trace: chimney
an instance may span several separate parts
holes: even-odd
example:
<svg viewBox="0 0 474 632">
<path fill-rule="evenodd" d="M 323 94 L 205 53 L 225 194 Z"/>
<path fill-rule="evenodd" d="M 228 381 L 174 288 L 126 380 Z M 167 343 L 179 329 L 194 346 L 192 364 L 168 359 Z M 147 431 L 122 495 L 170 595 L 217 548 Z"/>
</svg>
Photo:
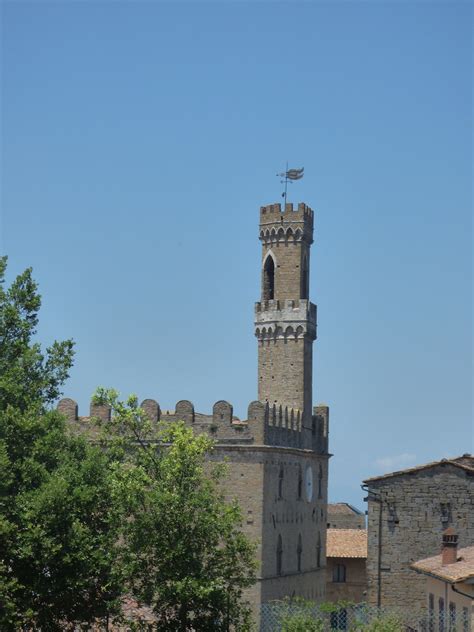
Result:
<svg viewBox="0 0 474 632">
<path fill-rule="evenodd" d="M 448 528 L 443 532 L 442 541 L 442 549 L 441 553 L 442 557 L 442 564 L 443 566 L 455 563 L 457 560 L 457 554 L 458 536 L 452 528 Z"/>
</svg>

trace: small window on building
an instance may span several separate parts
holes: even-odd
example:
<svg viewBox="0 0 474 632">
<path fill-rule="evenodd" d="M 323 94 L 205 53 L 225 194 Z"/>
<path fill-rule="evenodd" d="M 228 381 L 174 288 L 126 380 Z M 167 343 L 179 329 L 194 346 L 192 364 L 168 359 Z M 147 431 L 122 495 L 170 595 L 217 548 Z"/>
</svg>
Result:
<svg viewBox="0 0 474 632">
<path fill-rule="evenodd" d="M 298 469 L 298 478 L 297 493 L 297 497 L 300 501 L 302 497 L 303 480 L 302 473 L 301 465 Z"/>
<path fill-rule="evenodd" d="M 283 498 L 283 487 L 284 471 L 282 466 L 281 466 L 279 471 L 278 486 L 278 498 L 281 499 Z"/>
<path fill-rule="evenodd" d="M 318 498 L 322 499 L 322 490 L 323 472 L 321 464 L 319 467 L 318 482 Z"/>
<path fill-rule="evenodd" d="M 277 575 L 281 575 L 282 573 L 282 557 L 283 551 L 281 534 L 278 537 L 276 555 L 276 567 Z"/>
<path fill-rule="evenodd" d="M 322 549 L 321 540 L 321 536 L 319 532 L 318 535 L 316 550 L 316 564 L 317 568 L 321 568 L 321 555 Z"/>
<path fill-rule="evenodd" d="M 336 564 L 333 569 L 333 582 L 338 583 L 345 583 L 346 581 L 346 566 L 343 564 Z"/>
<path fill-rule="evenodd" d="M 302 564 L 302 537 L 300 533 L 298 537 L 297 552 L 297 568 L 298 572 L 301 572 Z"/>
<path fill-rule="evenodd" d="M 444 600 L 441 596 L 438 601 L 438 626 L 439 632 L 444 632 L 445 628 L 445 604 Z"/>
</svg>

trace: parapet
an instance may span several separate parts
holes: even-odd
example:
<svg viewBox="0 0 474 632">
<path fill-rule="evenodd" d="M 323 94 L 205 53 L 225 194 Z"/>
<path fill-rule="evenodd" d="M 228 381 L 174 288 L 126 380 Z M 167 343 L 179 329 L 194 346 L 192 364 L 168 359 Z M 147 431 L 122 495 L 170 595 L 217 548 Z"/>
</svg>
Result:
<svg viewBox="0 0 474 632">
<path fill-rule="evenodd" d="M 329 406 L 321 404 L 313 407 L 312 426 L 313 450 L 321 454 L 327 454 L 328 450 L 329 432 Z"/>
<path fill-rule="evenodd" d="M 274 403 L 271 407 L 267 405 L 269 411 L 266 432 L 266 443 L 271 445 L 301 448 L 307 447 L 305 445 L 302 418 L 302 410 L 280 405 Z"/>
<path fill-rule="evenodd" d="M 241 421 L 233 415 L 233 407 L 228 401 L 220 400 L 214 404 L 211 415 L 196 413 L 192 401 L 180 400 L 173 411 L 162 410 L 155 399 L 144 399 L 140 407 L 145 411 L 152 424 L 162 421 L 183 421 L 192 428 L 196 434 L 206 433 L 215 439 L 218 445 L 261 445 L 313 449 L 317 448 L 322 454 L 327 448 L 328 409 L 322 406 L 313 408 L 313 439 L 311 443 L 311 428 L 305 428 L 303 421 L 304 416 L 301 410 L 277 404 L 269 406 L 268 402 L 254 401 L 248 405 L 247 420 Z M 110 407 L 91 403 L 89 417 L 78 417 L 78 405 L 73 399 L 65 398 L 58 403 L 57 408 L 75 428 L 77 432 L 84 432 L 93 438 L 98 429 L 93 418 L 108 421 L 111 417 Z"/>
<path fill-rule="evenodd" d="M 274 340 L 280 339 L 289 340 L 296 340 L 306 335 L 312 340 L 316 340 L 317 320 L 317 307 L 307 299 L 295 299 L 277 300 L 273 299 L 255 303 L 255 335 L 260 340 Z"/>
<path fill-rule="evenodd" d="M 280 203 L 261 207 L 260 212 L 260 232 L 259 237 L 262 242 L 267 245 L 275 243 L 295 243 L 304 241 L 310 245 L 313 241 L 313 235 L 314 213 L 305 203 L 299 203 L 297 209 L 293 210 L 293 204 L 287 202 L 286 209 L 282 211 Z"/>
<path fill-rule="evenodd" d="M 275 220 L 275 218 L 290 221 L 298 221 L 309 220 L 312 222 L 314 217 L 314 213 L 312 209 L 304 203 L 299 203 L 295 209 L 293 203 L 287 203 L 282 211 L 280 202 L 273 204 L 260 207 L 260 219 L 261 223 Z"/>
<path fill-rule="evenodd" d="M 73 400 L 69 398 L 65 398 L 60 400 L 57 406 L 57 410 L 66 417 L 68 421 L 78 421 L 78 404 Z"/>
</svg>

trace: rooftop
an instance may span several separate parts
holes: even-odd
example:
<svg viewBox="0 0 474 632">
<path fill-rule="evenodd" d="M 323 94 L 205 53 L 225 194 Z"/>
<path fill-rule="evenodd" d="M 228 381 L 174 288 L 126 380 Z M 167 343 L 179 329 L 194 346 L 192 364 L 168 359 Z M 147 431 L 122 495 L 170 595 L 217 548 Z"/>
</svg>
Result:
<svg viewBox="0 0 474 632">
<path fill-rule="evenodd" d="M 375 481 L 382 480 L 397 476 L 408 475 L 415 474 L 424 470 L 439 466 L 444 466 L 449 465 L 454 466 L 473 474 L 474 476 L 474 456 L 470 454 L 463 454 L 462 456 L 435 461 L 402 470 L 396 471 L 382 475 L 369 478 L 364 481 L 364 483 L 369 483 Z"/>
<path fill-rule="evenodd" d="M 353 506 L 348 503 L 328 503 L 327 510 L 328 508 L 328 513 L 335 514 L 343 514 L 352 515 L 354 514 L 359 515 L 363 515 L 363 512 L 359 510 Z"/>
<path fill-rule="evenodd" d="M 458 549 L 457 561 L 451 564 L 442 565 L 442 556 L 441 554 L 428 558 L 420 560 L 412 564 L 412 568 L 418 572 L 434 576 L 450 584 L 461 582 L 474 577 L 474 546 Z"/>
<path fill-rule="evenodd" d="M 367 558 L 367 531 L 363 529 L 327 529 L 327 557 L 348 558 Z"/>
</svg>

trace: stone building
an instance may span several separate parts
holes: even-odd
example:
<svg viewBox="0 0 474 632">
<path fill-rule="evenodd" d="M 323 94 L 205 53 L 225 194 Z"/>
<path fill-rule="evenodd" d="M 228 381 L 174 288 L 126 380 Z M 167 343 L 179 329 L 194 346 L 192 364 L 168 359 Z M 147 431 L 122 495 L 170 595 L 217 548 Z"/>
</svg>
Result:
<svg viewBox="0 0 474 632">
<path fill-rule="evenodd" d="M 367 586 L 366 566 L 367 552 L 367 530 L 358 528 L 327 528 L 327 575 L 326 598 L 328 602 L 349 601 L 355 603 L 365 602 Z"/>
<path fill-rule="evenodd" d="M 327 529 L 361 529 L 365 530 L 366 526 L 365 514 L 348 503 L 328 503 L 327 510 Z"/>
<path fill-rule="evenodd" d="M 411 566 L 416 561 L 438 552 L 442 533 L 448 527 L 454 528 L 460 539 L 466 546 L 474 544 L 474 456 L 466 454 L 461 457 L 446 459 L 368 479 L 364 482 L 368 492 L 368 552 L 367 567 L 369 603 L 385 606 L 403 606 L 407 608 L 422 608 L 426 606 L 424 582 Z"/>
<path fill-rule="evenodd" d="M 448 628 L 446 629 L 467 631 L 474 629 L 474 545 L 458 549 L 458 535 L 449 527 L 443 534 L 440 554 L 415 562 L 411 567 L 425 578 L 425 596 L 430 630 Z"/>
<path fill-rule="evenodd" d="M 313 241 L 313 211 L 303 203 L 297 206 L 276 204 L 260 208 L 260 239 L 262 243 L 261 300 L 255 304 L 255 333 L 258 346 L 258 400 L 250 402 L 246 421 L 234 418 L 232 405 L 226 401 L 216 401 L 211 414 L 197 413 L 190 401 L 180 400 L 173 411 L 162 411 L 157 401 L 148 398 L 141 404 L 152 420 L 183 420 L 198 432 L 210 432 L 217 442 L 214 458 L 227 460 L 229 467 L 226 492 L 229 497 L 237 498 L 243 510 L 245 532 L 258 544 L 259 580 L 249 596 L 255 608 L 262 603 L 292 595 L 317 600 L 324 600 L 326 580 L 326 515 L 328 472 L 328 434 L 329 412 L 327 406 L 312 406 L 312 351 L 316 333 L 316 306 L 309 301 L 310 248 Z M 74 423 L 81 425 L 76 403 L 66 398 L 57 406 Z M 92 407 L 90 415 L 106 417 L 111 413 L 102 407 Z"/>
</svg>

